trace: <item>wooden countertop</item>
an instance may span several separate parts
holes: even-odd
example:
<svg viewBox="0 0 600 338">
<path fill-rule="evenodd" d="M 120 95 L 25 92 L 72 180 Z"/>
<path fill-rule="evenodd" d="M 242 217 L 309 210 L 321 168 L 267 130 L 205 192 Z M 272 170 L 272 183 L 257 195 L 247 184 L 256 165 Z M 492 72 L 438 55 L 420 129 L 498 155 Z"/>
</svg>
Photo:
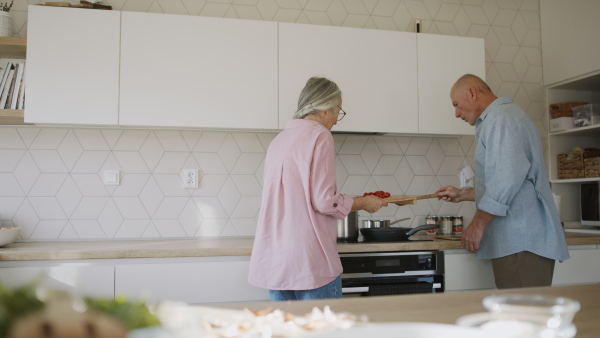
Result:
<svg viewBox="0 0 600 338">
<path fill-rule="evenodd" d="M 308 301 L 292 301 L 274 303 L 268 302 L 259 302 L 218 306 L 227 308 L 238 309 L 248 308 L 254 311 L 272 307 L 297 315 L 303 315 L 309 313 L 314 306 L 321 309 L 328 304 L 334 312 L 348 312 L 358 315 L 366 314 L 371 322 L 422 322 L 431 323 L 454 324 L 459 317 L 470 314 L 488 311 L 481 305 L 484 297 L 494 294 L 516 294 L 543 295 L 555 297 L 566 297 L 579 301 L 582 307 L 573 320 L 577 328 L 577 338 L 594 338 L 600 336 L 600 284 L 545 287 L 510 289 L 487 291 L 474 291 L 455 293 L 427 294 L 421 294 L 335 299 Z"/>
<path fill-rule="evenodd" d="M 70 241 L 13 243 L 0 249 L 0 261 L 34 261 L 59 260 L 112 259 L 148 258 L 199 257 L 232 256 L 250 256 L 254 238 L 214 238 L 212 239 L 140 240 L 96 241 Z M 338 243 L 338 249 L 339 253 L 402 251 L 441 250 L 463 249 L 460 241 L 435 238 L 430 235 L 414 235 L 410 238 L 422 241 L 371 243 Z M 600 245 L 600 234 L 578 233 L 566 232 L 567 245 Z"/>
</svg>

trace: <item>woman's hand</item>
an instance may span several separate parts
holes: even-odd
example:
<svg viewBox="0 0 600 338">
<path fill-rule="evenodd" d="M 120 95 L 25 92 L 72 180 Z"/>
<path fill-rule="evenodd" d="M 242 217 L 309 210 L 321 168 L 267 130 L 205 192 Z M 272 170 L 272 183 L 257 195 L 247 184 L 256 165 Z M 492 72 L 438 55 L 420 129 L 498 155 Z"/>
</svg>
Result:
<svg viewBox="0 0 600 338">
<path fill-rule="evenodd" d="M 350 211 L 364 210 L 370 213 L 375 213 L 384 206 L 388 206 L 388 202 L 383 199 L 373 195 L 361 197 L 354 197 L 354 202 L 352 206 L 352 210 Z"/>
</svg>

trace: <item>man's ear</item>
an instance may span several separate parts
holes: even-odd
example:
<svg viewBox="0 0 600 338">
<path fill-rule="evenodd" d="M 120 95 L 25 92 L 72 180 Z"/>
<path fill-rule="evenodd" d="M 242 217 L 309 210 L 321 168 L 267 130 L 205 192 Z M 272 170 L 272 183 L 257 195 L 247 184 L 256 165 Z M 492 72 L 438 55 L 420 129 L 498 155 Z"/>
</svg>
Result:
<svg viewBox="0 0 600 338">
<path fill-rule="evenodd" d="M 476 101 L 477 99 L 477 90 L 475 88 L 471 87 L 469 89 L 469 94 L 472 101 Z"/>
</svg>

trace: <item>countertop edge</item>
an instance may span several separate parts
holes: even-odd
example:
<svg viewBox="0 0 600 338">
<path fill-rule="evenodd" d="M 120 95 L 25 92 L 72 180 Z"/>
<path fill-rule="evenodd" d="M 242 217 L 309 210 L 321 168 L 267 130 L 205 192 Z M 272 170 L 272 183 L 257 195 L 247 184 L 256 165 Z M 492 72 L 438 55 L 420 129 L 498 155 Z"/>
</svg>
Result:
<svg viewBox="0 0 600 338">
<path fill-rule="evenodd" d="M 136 241 L 42 242 L 31 242 L 13 243 L 0 249 L 0 262 L 17 261 L 39 261 L 115 259 L 206 257 L 231 256 L 251 256 L 253 242 L 253 238 L 239 238 L 237 239 L 191 239 L 169 240 Z M 458 250 L 463 249 L 460 240 L 431 239 L 425 235 L 415 235 L 416 239 L 422 239 L 422 241 L 369 243 L 337 243 L 338 253 L 381 252 L 439 250 Z M 567 233 L 567 245 L 600 245 L 600 235 L 577 233 Z"/>
</svg>

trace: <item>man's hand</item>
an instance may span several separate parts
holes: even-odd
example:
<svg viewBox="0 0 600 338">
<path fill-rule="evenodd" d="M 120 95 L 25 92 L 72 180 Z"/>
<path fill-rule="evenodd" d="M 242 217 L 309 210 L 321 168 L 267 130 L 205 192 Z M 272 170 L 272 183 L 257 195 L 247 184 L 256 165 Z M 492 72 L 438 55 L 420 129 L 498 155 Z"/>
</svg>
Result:
<svg viewBox="0 0 600 338">
<path fill-rule="evenodd" d="M 463 232 L 461 238 L 461 242 L 463 246 L 467 251 L 474 252 L 478 251 L 480 248 L 480 244 L 484 231 L 485 226 L 491 222 L 495 216 L 481 210 L 477 210 L 473 218 L 473 221 L 466 228 Z"/>
<path fill-rule="evenodd" d="M 443 200 L 449 202 L 453 202 L 455 203 L 465 201 L 474 201 L 474 189 L 471 188 L 467 189 L 460 189 L 453 186 L 446 186 L 441 188 L 436 191 L 439 200 Z"/>
<path fill-rule="evenodd" d="M 474 252 L 478 251 L 481 247 L 479 245 L 483 235 L 484 231 L 484 227 L 476 226 L 472 221 L 464 231 L 461 237 L 461 242 L 463 246 L 467 251 Z"/>
</svg>

